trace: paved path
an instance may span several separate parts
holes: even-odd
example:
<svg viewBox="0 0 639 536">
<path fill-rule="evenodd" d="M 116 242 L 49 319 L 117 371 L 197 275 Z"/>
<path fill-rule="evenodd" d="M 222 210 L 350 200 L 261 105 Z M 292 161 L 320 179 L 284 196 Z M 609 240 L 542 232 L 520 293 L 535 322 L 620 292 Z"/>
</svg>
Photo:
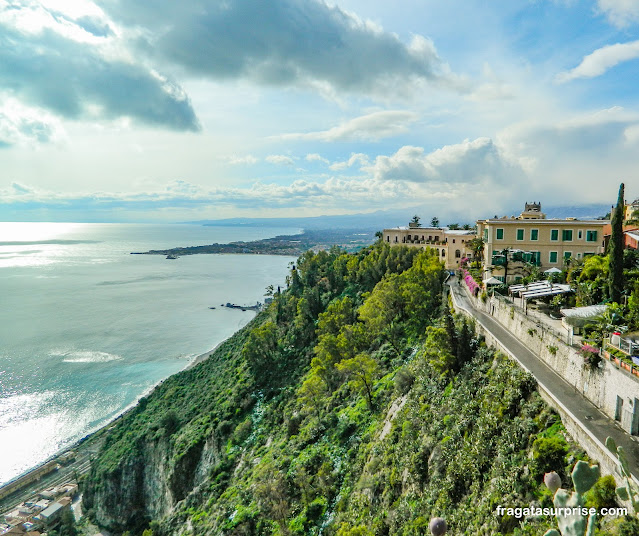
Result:
<svg viewBox="0 0 639 536">
<path fill-rule="evenodd" d="M 582 428 L 604 444 L 607 437 L 612 437 L 617 444 L 624 447 L 631 471 L 635 477 L 639 477 L 639 444 L 637 440 L 624 431 L 616 422 L 603 413 L 585 397 L 555 372 L 490 315 L 475 308 L 465 291 L 458 285 L 456 278 L 451 278 L 448 283 L 456 301 L 473 316 L 489 331 L 498 339 L 535 378 L 541 386 L 563 405 L 571 413 Z"/>
</svg>

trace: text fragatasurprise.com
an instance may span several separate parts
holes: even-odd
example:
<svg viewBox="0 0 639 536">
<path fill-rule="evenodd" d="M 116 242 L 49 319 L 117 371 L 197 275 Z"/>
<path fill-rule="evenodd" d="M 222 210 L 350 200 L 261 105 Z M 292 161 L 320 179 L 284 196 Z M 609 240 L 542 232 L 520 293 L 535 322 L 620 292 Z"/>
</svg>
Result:
<svg viewBox="0 0 639 536">
<path fill-rule="evenodd" d="M 620 516 L 628 514 L 628 509 L 623 507 L 601 508 L 599 512 L 596 508 L 576 507 L 561 507 L 557 508 L 553 507 L 523 507 L 509 508 L 497 506 L 495 510 L 498 516 L 504 515 L 513 516 L 518 519 L 529 517 L 552 516 L 564 516 L 593 515 L 598 513 L 603 516 L 613 515 Z"/>
</svg>

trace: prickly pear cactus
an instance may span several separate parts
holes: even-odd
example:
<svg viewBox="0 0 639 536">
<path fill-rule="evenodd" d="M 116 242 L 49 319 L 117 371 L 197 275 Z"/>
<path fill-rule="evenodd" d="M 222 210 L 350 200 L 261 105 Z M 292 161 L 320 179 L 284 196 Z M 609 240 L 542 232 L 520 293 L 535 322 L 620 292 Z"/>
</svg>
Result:
<svg viewBox="0 0 639 536">
<path fill-rule="evenodd" d="M 591 466 L 583 461 L 578 461 L 575 465 L 571 474 L 575 490 L 571 493 L 563 488 L 556 489 L 553 502 L 556 508 L 578 508 L 584 506 L 584 500 L 583 495 L 593 486 L 600 476 L 600 471 L 597 465 Z M 559 530 L 553 529 L 546 532 L 544 536 L 594 536 L 596 518 L 596 514 L 586 517 L 581 512 L 575 513 L 571 512 L 565 513 L 556 516 Z"/>
<path fill-rule="evenodd" d="M 623 484 L 616 489 L 617 496 L 624 501 L 628 501 L 632 504 L 635 514 L 639 515 L 639 488 L 633 479 L 629 468 L 627 459 L 623 447 L 617 446 L 613 438 L 609 437 L 606 440 L 606 446 L 617 458 L 618 471 L 623 479 Z"/>
</svg>

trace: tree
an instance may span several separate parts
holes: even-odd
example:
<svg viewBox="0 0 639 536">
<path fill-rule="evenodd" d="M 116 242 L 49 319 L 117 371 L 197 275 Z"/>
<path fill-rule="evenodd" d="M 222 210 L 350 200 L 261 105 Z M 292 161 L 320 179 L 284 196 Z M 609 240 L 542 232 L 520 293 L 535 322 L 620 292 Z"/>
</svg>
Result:
<svg viewBox="0 0 639 536">
<path fill-rule="evenodd" d="M 618 303 L 621 299 L 623 288 L 623 230 L 624 208 L 624 183 L 620 184 L 617 203 L 612 216 L 611 226 L 612 228 L 609 246 L 609 296 L 611 301 Z"/>
<path fill-rule="evenodd" d="M 420 221 L 420 217 L 416 215 L 415 214 L 411 220 L 411 224 L 412 223 L 417 227 L 421 227 Z"/>
<path fill-rule="evenodd" d="M 349 384 L 366 395 L 366 398 L 369 409 L 373 407 L 372 394 L 372 384 L 379 370 L 379 366 L 376 360 L 366 354 L 362 353 L 350 359 L 344 360 L 337 364 L 337 369 L 349 378 Z"/>
<path fill-rule="evenodd" d="M 485 244 L 483 239 L 479 237 L 475 237 L 468 242 L 468 247 L 472 250 L 473 254 L 473 258 L 476 260 L 482 260 L 484 248 Z"/>
<path fill-rule="evenodd" d="M 503 266 L 504 270 L 504 282 L 507 283 L 508 268 L 508 264 L 509 260 L 508 257 L 509 253 L 509 250 L 510 249 L 506 248 L 501 251 L 501 253 L 504 257 L 504 262 Z"/>
<path fill-rule="evenodd" d="M 458 223 L 449 223 L 448 226 L 449 230 L 456 230 L 460 229 L 460 227 Z"/>
<path fill-rule="evenodd" d="M 313 373 L 305 380 L 300 389 L 298 399 L 302 405 L 303 408 L 310 412 L 314 413 L 318 421 L 321 420 L 321 410 L 325 401 L 326 389 L 326 384 L 318 375 Z"/>
<path fill-rule="evenodd" d="M 273 322 L 269 321 L 251 331 L 242 351 L 242 354 L 255 378 L 261 384 L 267 383 L 275 371 L 277 365 L 278 333 L 277 327 Z"/>
<path fill-rule="evenodd" d="M 439 219 L 436 216 L 431 219 L 431 227 L 439 227 L 440 223 Z"/>
</svg>

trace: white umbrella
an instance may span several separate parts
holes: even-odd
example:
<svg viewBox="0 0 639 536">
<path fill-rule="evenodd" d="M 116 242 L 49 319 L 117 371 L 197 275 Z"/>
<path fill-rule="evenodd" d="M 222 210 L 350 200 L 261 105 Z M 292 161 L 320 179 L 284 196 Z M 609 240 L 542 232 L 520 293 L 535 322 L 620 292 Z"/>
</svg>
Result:
<svg viewBox="0 0 639 536">
<path fill-rule="evenodd" d="M 490 278 L 483 281 L 484 284 L 488 286 L 489 285 L 501 285 L 504 283 L 498 279 L 494 277 L 490 277 Z"/>
<path fill-rule="evenodd" d="M 555 267 L 553 267 L 544 271 L 544 273 L 549 274 L 553 274 L 560 273 L 563 271 Z"/>
</svg>

